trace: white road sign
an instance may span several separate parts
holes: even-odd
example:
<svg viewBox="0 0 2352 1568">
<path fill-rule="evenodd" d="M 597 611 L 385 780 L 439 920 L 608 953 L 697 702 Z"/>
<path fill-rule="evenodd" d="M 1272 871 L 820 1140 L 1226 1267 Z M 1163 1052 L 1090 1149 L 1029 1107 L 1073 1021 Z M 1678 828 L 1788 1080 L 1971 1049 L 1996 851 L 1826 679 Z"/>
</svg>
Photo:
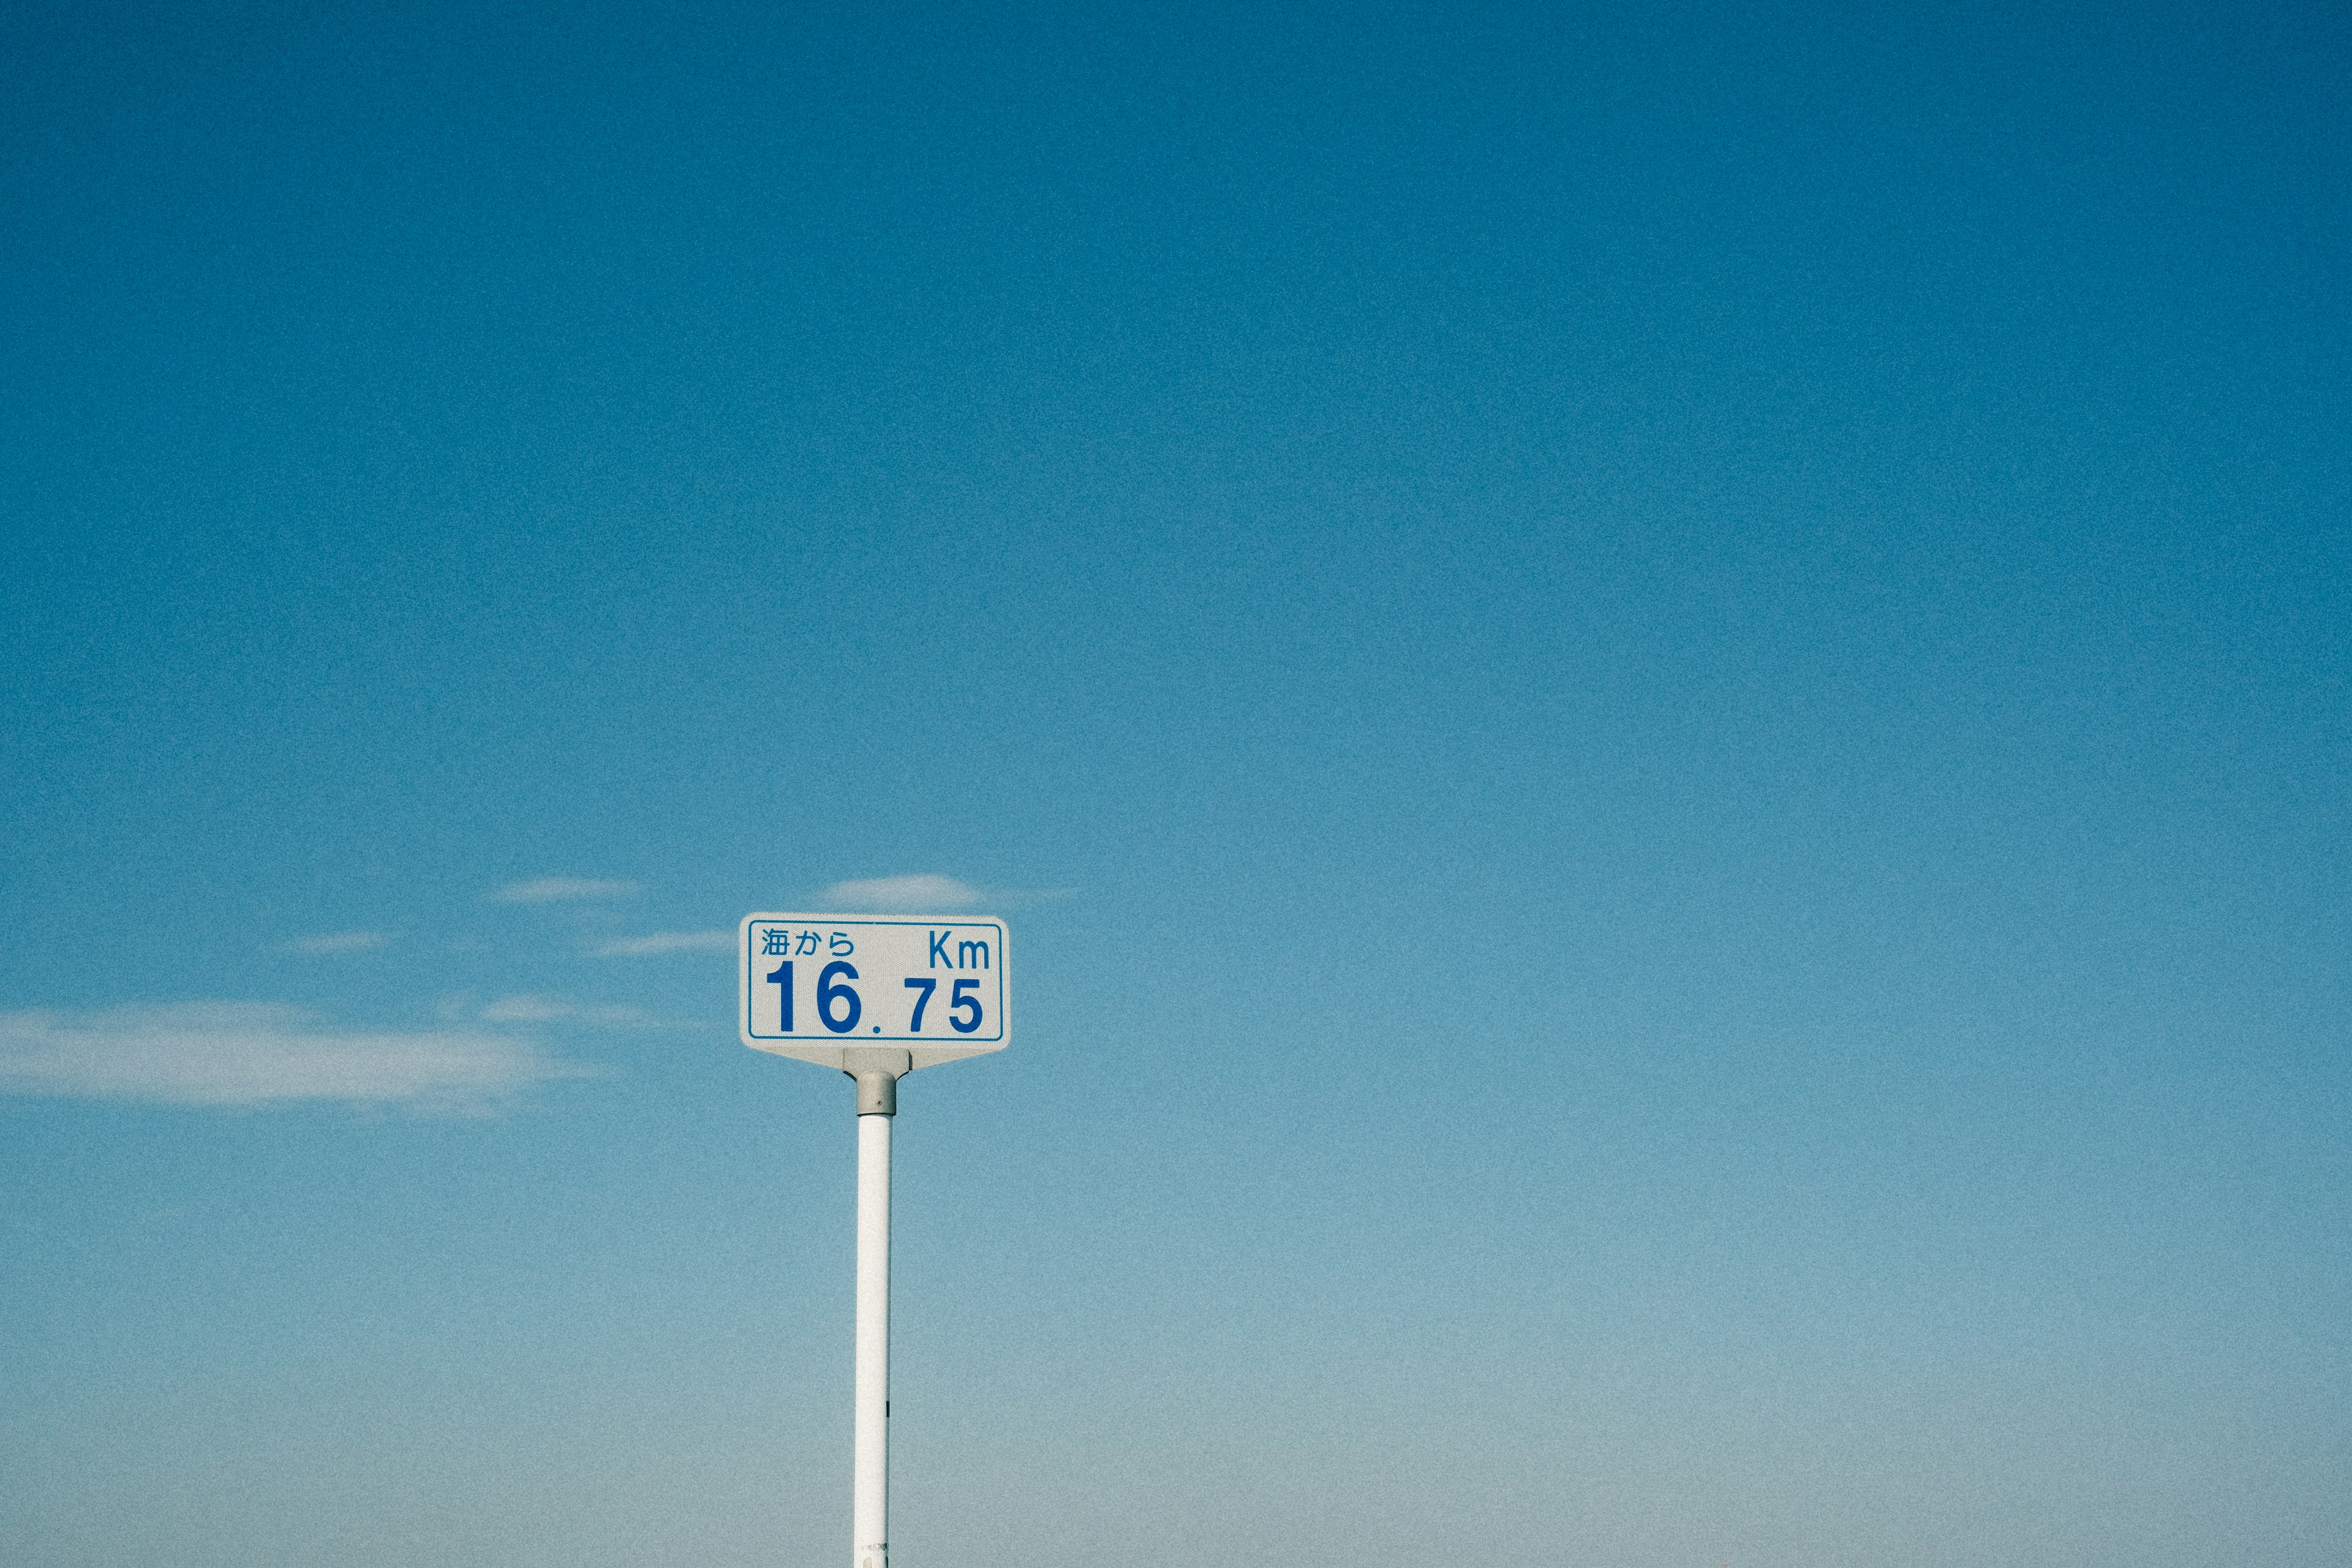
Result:
<svg viewBox="0 0 2352 1568">
<path fill-rule="evenodd" d="M 740 923 L 739 1016 L 743 1043 L 753 1048 L 835 1068 L 845 1068 L 844 1050 L 863 1047 L 904 1048 L 915 1068 L 1002 1049 L 1009 1042 L 1005 928 L 997 919 L 805 913 L 753 913 Z"/>
</svg>

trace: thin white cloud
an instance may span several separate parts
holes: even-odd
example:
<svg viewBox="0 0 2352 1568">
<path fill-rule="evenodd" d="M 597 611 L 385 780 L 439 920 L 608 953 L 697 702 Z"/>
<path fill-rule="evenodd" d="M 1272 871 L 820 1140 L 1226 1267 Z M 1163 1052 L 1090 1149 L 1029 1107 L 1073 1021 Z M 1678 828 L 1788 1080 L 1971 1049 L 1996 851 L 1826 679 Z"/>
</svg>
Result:
<svg viewBox="0 0 2352 1568">
<path fill-rule="evenodd" d="M 478 1016 L 482 1021 L 496 1024 L 528 1024 L 562 1021 L 613 1027 L 657 1028 L 668 1026 L 634 1007 L 624 1005 L 590 1005 L 537 994 L 521 994 L 495 1000 L 480 1009 Z"/>
<path fill-rule="evenodd" d="M 204 1106 L 245 1107 L 323 1101 L 456 1111 L 486 1110 L 541 1081 L 593 1075 L 600 1069 L 550 1058 L 530 1039 L 466 1029 L 415 1033 L 339 1029 L 321 1025 L 304 1009 L 278 1004 L 201 1002 L 124 1007 L 78 1014 L 46 1009 L 0 1014 L 0 1092 L 41 1096 L 110 1099 Z"/>
<path fill-rule="evenodd" d="M 907 912 L 958 910 L 984 903 L 1000 910 L 1027 906 L 1071 896 L 1073 889 L 1023 889 L 977 887 L 935 872 L 836 882 L 820 896 L 828 906 L 844 911 Z"/>
<path fill-rule="evenodd" d="M 483 1021 L 496 1023 L 533 1023 L 566 1018 L 573 1016 L 577 1009 L 572 1004 L 556 999 L 534 994 L 519 994 L 496 1000 L 480 1009 L 478 1016 Z"/>
<path fill-rule="evenodd" d="M 555 877 L 544 877 L 506 884 L 491 895 L 498 901 L 516 903 L 534 903 L 619 898 L 636 891 L 638 884 L 632 881 Z"/>
<path fill-rule="evenodd" d="M 293 939 L 279 944 L 279 951 L 302 954 L 320 955 L 338 954 L 376 949 L 387 945 L 392 939 L 387 933 L 375 931 L 354 931 L 322 934 Z"/>
<path fill-rule="evenodd" d="M 966 909 L 982 901 L 982 891 L 956 879 L 939 874 L 924 873 L 836 882 L 822 895 L 828 903 L 845 910 L 887 912 Z"/>
<path fill-rule="evenodd" d="M 606 940 L 594 945 L 591 951 L 595 956 L 618 957 L 647 957 L 683 952 L 732 952 L 736 932 L 725 930 L 681 932 L 658 932 L 638 937 Z"/>
</svg>

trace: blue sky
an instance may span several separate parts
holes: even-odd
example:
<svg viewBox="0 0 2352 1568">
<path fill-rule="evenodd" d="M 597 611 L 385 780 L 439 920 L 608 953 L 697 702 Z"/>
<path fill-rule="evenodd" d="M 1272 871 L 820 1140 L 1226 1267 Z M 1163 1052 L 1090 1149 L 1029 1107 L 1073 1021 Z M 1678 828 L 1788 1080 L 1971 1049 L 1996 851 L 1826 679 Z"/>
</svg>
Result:
<svg viewBox="0 0 2352 1568">
<path fill-rule="evenodd" d="M 2323 1562 L 2352 1540 L 2352 1010 L 2347 25 L 2327 7 L 864 6 L 694 10 L 27 6 L 5 22 L 0 247 L 0 1557 L 42 1565 L 793 1564 L 837 1562 L 847 1531 L 851 1089 L 737 1043 L 728 932 L 746 910 L 917 900 L 1004 916 L 1018 969 L 1012 1048 L 909 1079 L 898 1123 L 893 1543 L 901 1565 L 1517 1561 L 1570 1566 Z"/>
</svg>

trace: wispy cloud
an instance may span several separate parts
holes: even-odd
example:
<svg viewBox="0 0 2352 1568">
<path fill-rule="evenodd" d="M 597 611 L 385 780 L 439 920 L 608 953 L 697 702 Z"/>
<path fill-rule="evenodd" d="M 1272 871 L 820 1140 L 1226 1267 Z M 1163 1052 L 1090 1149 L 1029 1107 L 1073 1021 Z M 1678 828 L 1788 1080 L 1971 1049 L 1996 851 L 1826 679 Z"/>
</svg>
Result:
<svg viewBox="0 0 2352 1568">
<path fill-rule="evenodd" d="M 927 873 L 843 881 L 826 889 L 823 899 L 844 910 L 887 912 L 968 909 L 982 900 L 982 891 L 958 879 L 942 875 Z"/>
<path fill-rule="evenodd" d="M 528 1024 L 562 1021 L 604 1026 L 631 1028 L 657 1028 L 676 1026 L 662 1023 L 636 1008 L 625 1005 L 591 1005 L 538 994 L 521 994 L 495 1000 L 481 1008 L 478 1016 L 482 1021 L 496 1024 Z"/>
<path fill-rule="evenodd" d="M 638 884 L 634 881 L 553 877 L 545 877 L 506 884 L 491 895 L 498 901 L 516 903 L 534 903 L 619 898 L 636 891 Z"/>
<path fill-rule="evenodd" d="M 681 932 L 658 932 L 638 937 L 606 940 L 596 944 L 590 950 L 595 956 L 620 957 L 648 957 L 683 952 L 732 952 L 736 932 L 725 930 Z"/>
<path fill-rule="evenodd" d="M 485 1110 L 541 1081 L 595 1075 L 601 1069 L 550 1058 L 530 1039 L 463 1029 L 418 1033 L 348 1030 L 324 1026 L 302 1008 L 275 1004 L 202 1002 L 125 1007 L 77 1014 L 47 1009 L 0 1014 L 0 1092 L 228 1107 L 330 1101 L 459 1112 Z"/>
<path fill-rule="evenodd" d="M 376 949 L 387 945 L 392 939 L 387 933 L 375 931 L 356 931 L 315 935 L 293 939 L 278 944 L 278 951 L 301 954 L 322 955 L 345 953 Z"/>
<path fill-rule="evenodd" d="M 1023 889 L 976 887 L 950 877 L 931 872 L 838 882 L 825 889 L 821 898 L 831 907 L 845 911 L 903 912 L 959 910 L 985 903 L 1001 910 L 1035 904 L 1070 896 L 1074 889 Z"/>
</svg>

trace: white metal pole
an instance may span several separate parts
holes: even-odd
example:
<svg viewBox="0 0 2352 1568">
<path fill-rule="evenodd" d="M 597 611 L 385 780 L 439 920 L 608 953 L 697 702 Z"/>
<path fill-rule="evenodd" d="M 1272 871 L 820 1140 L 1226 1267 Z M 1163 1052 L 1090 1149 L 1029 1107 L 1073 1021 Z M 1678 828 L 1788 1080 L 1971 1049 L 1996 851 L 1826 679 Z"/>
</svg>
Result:
<svg viewBox="0 0 2352 1568">
<path fill-rule="evenodd" d="M 887 1568 L 887 1437 L 889 1284 L 890 1147 L 896 1083 L 885 1078 L 878 1093 L 870 1091 L 865 1075 L 860 1075 L 856 1280 L 856 1348 L 854 1410 L 853 1568 Z"/>
</svg>

